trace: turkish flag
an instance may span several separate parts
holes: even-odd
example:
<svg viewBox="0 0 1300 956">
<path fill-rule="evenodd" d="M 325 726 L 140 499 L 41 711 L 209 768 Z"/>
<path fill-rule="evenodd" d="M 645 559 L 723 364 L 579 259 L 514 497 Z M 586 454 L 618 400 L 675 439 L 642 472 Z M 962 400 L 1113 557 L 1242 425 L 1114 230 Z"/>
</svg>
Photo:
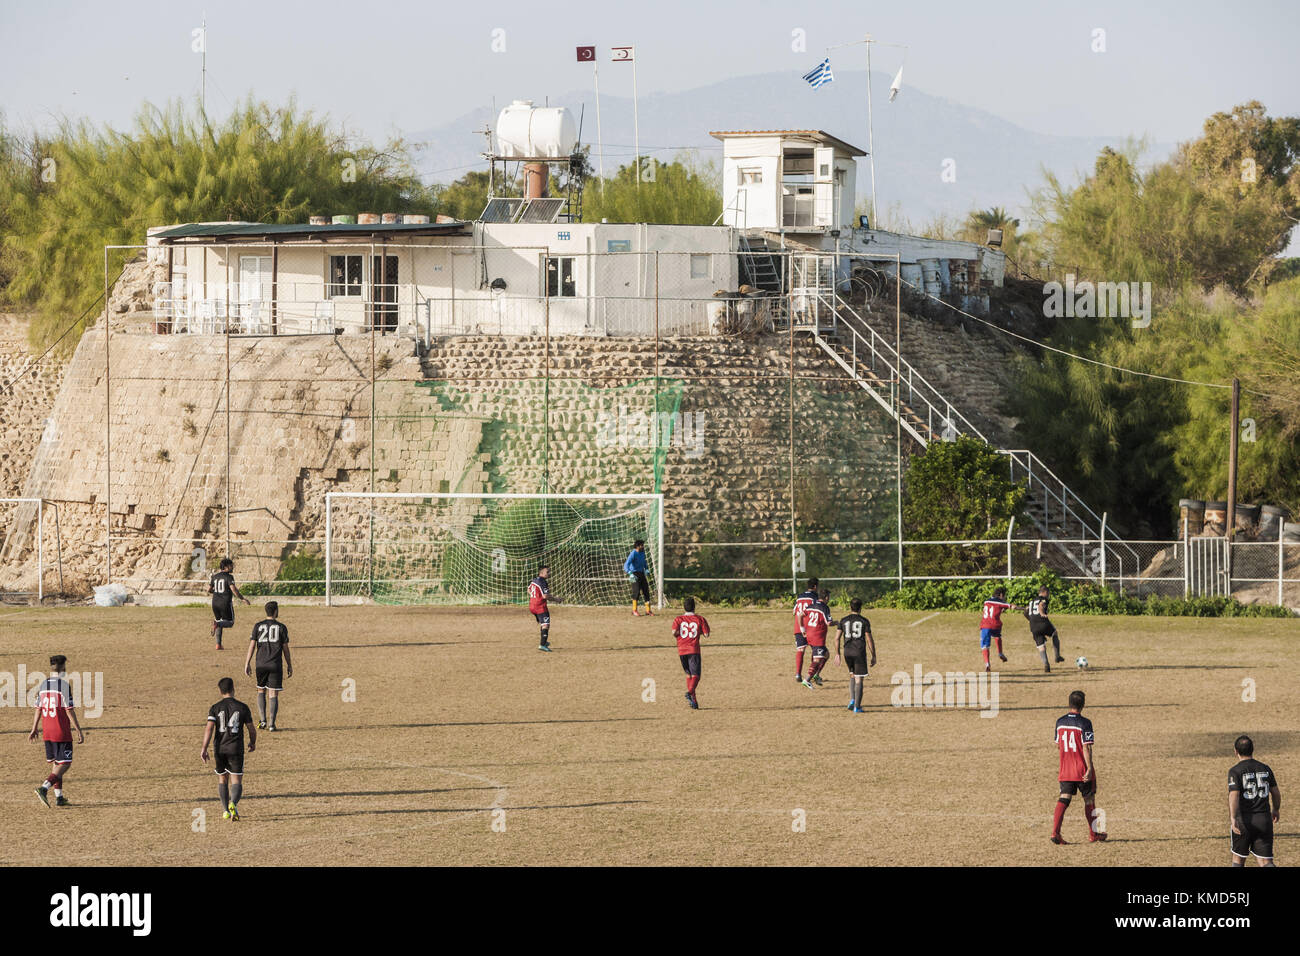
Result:
<svg viewBox="0 0 1300 956">
<path fill-rule="evenodd" d="M 576 48 L 577 57 L 577 61 L 582 62 L 591 61 L 595 61 L 596 48 L 593 46 L 580 46 Z"/>
</svg>

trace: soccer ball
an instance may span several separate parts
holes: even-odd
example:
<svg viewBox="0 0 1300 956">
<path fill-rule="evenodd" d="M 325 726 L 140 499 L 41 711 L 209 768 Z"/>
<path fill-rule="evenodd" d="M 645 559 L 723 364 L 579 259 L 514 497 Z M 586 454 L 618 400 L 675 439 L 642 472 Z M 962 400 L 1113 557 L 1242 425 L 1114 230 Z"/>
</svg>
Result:
<svg viewBox="0 0 1300 956">
<path fill-rule="evenodd" d="M 1083 656 L 1081 656 L 1076 659 L 1076 666 L 1080 669 L 1087 669 L 1089 665 L 1087 658 Z"/>
</svg>

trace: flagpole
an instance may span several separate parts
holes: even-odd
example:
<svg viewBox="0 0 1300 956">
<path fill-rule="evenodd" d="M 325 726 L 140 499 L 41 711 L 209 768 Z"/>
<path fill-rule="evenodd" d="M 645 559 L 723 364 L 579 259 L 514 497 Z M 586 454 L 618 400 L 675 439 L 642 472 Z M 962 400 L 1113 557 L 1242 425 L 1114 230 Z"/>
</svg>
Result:
<svg viewBox="0 0 1300 956">
<path fill-rule="evenodd" d="M 634 148 L 636 155 L 635 164 L 637 189 L 639 189 L 641 178 L 639 143 L 639 121 L 637 91 L 637 78 L 635 49 L 633 49 L 633 89 L 634 111 Z"/>
<path fill-rule="evenodd" d="M 866 37 L 866 50 L 869 130 L 868 145 L 872 197 L 871 204 L 871 229 L 878 229 L 876 201 L 876 184 L 874 164 L 874 144 L 870 49 L 872 40 L 869 33 Z"/>
<path fill-rule="evenodd" d="M 593 53 L 593 73 L 595 86 L 597 124 L 598 153 L 599 161 L 599 172 L 601 184 L 601 193 L 603 197 L 604 185 L 603 148 L 603 142 L 601 128 L 601 117 L 598 72 L 598 56 Z"/>
</svg>

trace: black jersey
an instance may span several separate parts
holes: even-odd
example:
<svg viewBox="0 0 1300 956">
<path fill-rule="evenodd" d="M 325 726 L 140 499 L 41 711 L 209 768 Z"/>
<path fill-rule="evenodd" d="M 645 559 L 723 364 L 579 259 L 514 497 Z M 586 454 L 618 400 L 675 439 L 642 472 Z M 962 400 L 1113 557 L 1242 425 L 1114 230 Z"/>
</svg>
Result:
<svg viewBox="0 0 1300 956">
<path fill-rule="evenodd" d="M 234 575 L 228 571 L 223 571 L 211 576 L 209 588 L 212 596 L 212 602 L 214 606 L 228 607 L 232 605 L 234 584 Z"/>
<path fill-rule="evenodd" d="M 274 619 L 269 618 L 261 621 L 253 627 L 251 639 L 257 644 L 256 657 L 256 667 L 280 667 L 285 647 L 288 643 L 288 630 L 284 624 Z"/>
<path fill-rule="evenodd" d="M 1035 597 L 1029 601 L 1026 614 L 1032 630 L 1050 630 L 1052 626 L 1048 614 L 1049 599 L 1045 597 Z"/>
<path fill-rule="evenodd" d="M 843 636 L 843 652 L 845 656 L 851 656 L 862 655 L 866 653 L 866 635 L 870 633 L 870 621 L 860 614 L 852 613 L 843 618 L 837 623 Z"/>
<path fill-rule="evenodd" d="M 211 707 L 207 719 L 215 724 L 213 747 L 215 752 L 223 754 L 242 754 L 244 750 L 243 732 L 244 726 L 252 721 L 251 711 L 246 704 L 232 698 L 223 698 Z"/>
<path fill-rule="evenodd" d="M 1263 763 L 1252 758 L 1245 758 L 1230 769 L 1228 777 L 1228 789 L 1239 793 L 1239 811 L 1241 816 L 1248 817 L 1253 814 L 1270 813 L 1270 792 L 1277 784 L 1271 768 Z"/>
</svg>

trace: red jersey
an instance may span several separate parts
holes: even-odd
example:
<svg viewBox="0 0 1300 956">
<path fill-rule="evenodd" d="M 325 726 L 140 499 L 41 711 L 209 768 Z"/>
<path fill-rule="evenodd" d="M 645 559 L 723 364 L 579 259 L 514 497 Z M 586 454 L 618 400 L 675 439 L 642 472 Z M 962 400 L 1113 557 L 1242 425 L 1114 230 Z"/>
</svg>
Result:
<svg viewBox="0 0 1300 956">
<path fill-rule="evenodd" d="M 700 652 L 700 639 L 710 633 L 709 624 L 705 618 L 693 613 L 678 615 L 673 622 L 673 634 L 676 639 L 679 655 L 695 654 Z"/>
<path fill-rule="evenodd" d="M 548 605 L 547 600 L 549 592 L 548 579 L 538 576 L 528 585 L 529 611 L 534 614 L 543 614 L 548 612 Z"/>
<path fill-rule="evenodd" d="M 832 622 L 830 611 L 827 605 L 818 600 L 809 605 L 804 615 L 804 634 L 810 646 L 825 646 L 828 629 Z"/>
<path fill-rule="evenodd" d="M 993 599 L 984 601 L 980 629 L 999 630 L 1003 627 L 1001 617 L 1003 611 L 1013 607 L 1010 603 Z"/>
<path fill-rule="evenodd" d="M 54 676 L 46 679 L 41 685 L 38 696 L 38 703 L 42 719 L 42 731 L 43 739 L 48 742 L 71 742 L 71 727 L 67 709 L 75 707 L 70 686 L 62 677 Z"/>
<path fill-rule="evenodd" d="M 1059 718 L 1056 724 L 1055 739 L 1060 755 L 1059 781 L 1082 781 L 1087 768 L 1083 756 L 1084 747 L 1093 745 L 1094 733 L 1090 720 L 1076 713 L 1069 713 Z"/>
<path fill-rule="evenodd" d="M 800 623 L 802 617 L 813 602 L 817 600 L 817 591 L 807 590 L 799 595 L 796 600 L 794 606 L 794 635 L 798 636 L 802 634 Z"/>
</svg>

